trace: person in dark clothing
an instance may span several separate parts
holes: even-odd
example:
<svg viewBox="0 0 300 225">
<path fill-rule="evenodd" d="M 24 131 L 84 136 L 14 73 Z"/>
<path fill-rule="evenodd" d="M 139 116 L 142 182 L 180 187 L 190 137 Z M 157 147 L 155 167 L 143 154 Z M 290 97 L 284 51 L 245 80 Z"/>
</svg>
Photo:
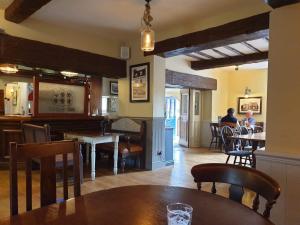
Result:
<svg viewBox="0 0 300 225">
<path fill-rule="evenodd" d="M 227 115 L 221 119 L 221 126 L 226 126 L 235 127 L 239 125 L 238 122 L 237 118 L 235 117 L 234 116 L 235 110 L 233 108 L 229 108 L 227 111 Z"/>
</svg>

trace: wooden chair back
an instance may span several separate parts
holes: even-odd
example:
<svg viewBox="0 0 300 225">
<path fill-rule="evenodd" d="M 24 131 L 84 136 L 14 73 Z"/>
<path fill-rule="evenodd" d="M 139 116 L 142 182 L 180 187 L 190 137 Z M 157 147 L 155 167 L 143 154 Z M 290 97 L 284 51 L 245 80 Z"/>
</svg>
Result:
<svg viewBox="0 0 300 225">
<path fill-rule="evenodd" d="M 55 158 L 58 154 L 63 156 L 63 188 L 64 200 L 68 199 L 68 167 L 67 154 L 73 154 L 73 159 L 74 195 L 75 197 L 80 196 L 80 179 L 79 156 L 80 156 L 79 143 L 72 141 L 61 141 L 59 142 L 38 143 L 30 144 L 24 144 L 10 143 L 10 201 L 11 215 L 15 215 L 18 214 L 18 185 L 17 166 L 17 162 L 23 161 L 25 164 L 26 186 L 26 210 L 28 211 L 32 209 L 32 160 L 37 158 L 41 161 L 40 170 L 40 203 L 41 207 L 54 203 L 56 203 L 56 177 Z"/>
<path fill-rule="evenodd" d="M 212 137 L 219 137 L 219 132 L 220 128 L 219 123 L 210 123 L 210 126 Z"/>
<path fill-rule="evenodd" d="M 233 139 L 227 138 L 234 135 L 234 132 L 232 128 L 228 126 L 223 126 L 221 130 L 221 134 L 222 142 L 225 153 L 227 153 L 231 151 L 234 151 L 235 149 L 235 144 Z"/>
<path fill-rule="evenodd" d="M 191 172 L 197 185 L 199 190 L 201 190 L 201 182 L 212 182 L 213 184 L 211 192 L 214 194 L 216 193 L 216 188 L 215 183 L 226 183 L 232 185 L 229 191 L 229 198 L 242 204 L 242 198 L 244 194 L 243 188 L 246 188 L 256 193 L 253 203 L 252 210 L 257 211 L 260 203 L 259 198 L 261 195 L 267 202 L 263 214 L 264 218 L 269 218 L 271 209 L 275 203 L 280 194 L 280 187 L 278 183 L 273 179 L 267 175 L 260 171 L 250 168 L 240 166 L 236 165 L 211 163 L 212 164 L 203 164 L 197 165 L 192 168 Z"/>
<path fill-rule="evenodd" d="M 22 124 L 23 135 L 23 139 L 24 143 L 42 143 L 51 141 L 50 128 L 51 127 L 47 124 L 41 126 L 30 124 Z"/>
<path fill-rule="evenodd" d="M 264 127 L 258 126 L 255 125 L 253 129 L 253 133 L 260 133 L 264 131 L 263 128 Z"/>
</svg>

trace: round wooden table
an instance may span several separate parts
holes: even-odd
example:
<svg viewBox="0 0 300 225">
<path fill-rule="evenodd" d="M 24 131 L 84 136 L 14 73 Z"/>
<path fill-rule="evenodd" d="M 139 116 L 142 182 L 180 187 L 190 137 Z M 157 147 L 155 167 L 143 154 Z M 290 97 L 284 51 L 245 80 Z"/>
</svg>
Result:
<svg viewBox="0 0 300 225">
<path fill-rule="evenodd" d="M 36 225 L 40 224 L 63 225 L 167 225 L 166 209 L 166 205 L 170 203 L 179 202 L 190 204 L 194 208 L 193 215 L 192 225 L 271 225 L 272 223 L 250 209 L 242 205 L 219 196 L 204 192 L 191 189 L 177 187 L 157 186 L 129 186 L 100 191 L 69 200 L 61 204 L 55 204 L 10 218 L 9 220 L 0 222 L 1 225 L 22 225 L 27 224 Z"/>
</svg>

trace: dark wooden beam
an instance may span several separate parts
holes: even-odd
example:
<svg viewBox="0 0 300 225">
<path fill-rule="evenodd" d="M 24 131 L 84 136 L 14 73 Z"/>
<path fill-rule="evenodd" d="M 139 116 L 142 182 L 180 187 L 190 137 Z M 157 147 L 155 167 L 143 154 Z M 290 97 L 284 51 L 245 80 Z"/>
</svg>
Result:
<svg viewBox="0 0 300 225">
<path fill-rule="evenodd" d="M 101 55 L 79 50 L 51 44 L 26 39 L 12 36 L 5 34 L 0 34 L 0 63 L 7 63 L 18 64 L 34 68 L 38 67 L 50 69 L 57 71 L 65 70 L 90 75 L 104 76 L 106 77 L 117 78 L 126 77 L 126 61 L 106 56 Z"/>
<path fill-rule="evenodd" d="M 288 5 L 298 3 L 300 2 L 300 0 L 265 0 L 265 2 L 273 8 L 277 8 Z"/>
<path fill-rule="evenodd" d="M 198 54 L 203 57 L 207 58 L 208 59 L 214 59 L 216 58 L 212 56 L 203 52 L 195 52 Z"/>
<path fill-rule="evenodd" d="M 215 79 L 185 73 L 178 72 L 170 70 L 166 70 L 166 85 L 178 86 L 186 88 L 202 89 L 207 90 L 217 90 L 217 80 Z"/>
<path fill-rule="evenodd" d="M 257 53 L 241 56 L 236 56 L 229 58 L 222 58 L 213 60 L 199 61 L 192 61 L 191 64 L 191 68 L 195 70 L 200 70 L 217 68 L 222 67 L 237 65 L 247 64 L 259 62 L 264 61 L 268 59 L 268 52 L 260 52 L 262 53 Z"/>
<path fill-rule="evenodd" d="M 246 42 L 242 42 L 241 44 L 242 44 L 253 51 L 259 53 L 257 52 L 262 52 L 260 50 L 256 48 L 252 45 Z"/>
<path fill-rule="evenodd" d="M 221 56 L 226 57 L 231 57 L 225 53 L 220 51 L 216 49 L 212 49 L 212 51 L 213 51 Z"/>
<path fill-rule="evenodd" d="M 21 23 L 42 7 L 51 1 L 52 0 L 14 0 L 5 10 L 5 19 L 12 22 L 17 23 Z"/>
<path fill-rule="evenodd" d="M 233 52 L 238 55 L 243 55 L 245 54 L 240 51 L 230 46 L 222 46 L 228 50 L 232 51 Z"/>
<path fill-rule="evenodd" d="M 262 14 L 232 22 L 219 26 L 196 32 L 187 34 L 157 42 L 155 45 L 154 51 L 150 52 L 145 52 L 144 55 L 159 55 L 165 57 L 170 57 L 179 55 L 186 54 L 193 52 L 198 52 L 206 49 L 210 49 L 214 48 L 242 42 L 262 38 L 268 36 L 269 32 L 269 13 Z"/>
<path fill-rule="evenodd" d="M 190 54 L 186 54 L 186 56 L 199 60 L 203 60 L 204 59 L 196 55 L 189 53 Z"/>
</svg>

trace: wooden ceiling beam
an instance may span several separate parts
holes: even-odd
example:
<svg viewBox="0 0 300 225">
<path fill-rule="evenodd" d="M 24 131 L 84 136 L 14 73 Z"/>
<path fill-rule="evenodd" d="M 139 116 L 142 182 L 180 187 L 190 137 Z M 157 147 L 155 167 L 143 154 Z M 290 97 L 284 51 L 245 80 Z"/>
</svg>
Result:
<svg viewBox="0 0 300 225">
<path fill-rule="evenodd" d="M 191 64 L 191 68 L 195 70 L 199 70 L 210 69 L 216 68 L 229 66 L 246 64 L 255 63 L 267 60 L 268 58 L 268 52 L 262 52 L 260 53 L 255 53 L 247 55 L 230 57 L 231 58 L 221 58 L 212 60 L 200 61 L 192 61 Z"/>
<path fill-rule="evenodd" d="M 196 52 L 196 54 L 197 54 L 208 59 L 214 59 L 216 58 L 206 53 L 202 52 Z"/>
<path fill-rule="evenodd" d="M 42 7 L 51 1 L 52 0 L 14 0 L 5 10 L 5 19 L 12 22 L 17 23 L 21 23 Z"/>
<path fill-rule="evenodd" d="M 163 57 L 169 57 L 186 54 L 228 45 L 261 38 L 265 37 L 269 35 L 269 13 L 262 14 L 239 20 L 232 22 L 219 26 L 196 32 L 187 34 L 157 42 L 156 42 L 154 51 L 144 53 L 145 56 L 150 55 L 159 55 Z"/>
<path fill-rule="evenodd" d="M 227 55 L 227 54 L 216 49 L 212 49 L 212 51 L 213 51 L 221 56 L 226 57 L 230 57 L 230 55 Z"/>
<path fill-rule="evenodd" d="M 243 55 L 245 54 L 240 51 L 230 46 L 222 46 L 228 50 L 233 52 L 238 55 Z"/>
<path fill-rule="evenodd" d="M 184 73 L 174 71 L 170 70 L 166 70 L 166 86 L 170 85 L 173 86 L 177 86 L 185 88 L 189 88 L 207 90 L 217 90 L 217 80 L 212 78 L 203 77 L 201 76 Z"/>
<path fill-rule="evenodd" d="M 247 42 L 243 42 L 240 44 L 242 44 L 253 51 L 259 53 L 257 52 L 261 52 L 261 51 L 252 45 Z"/>
<path fill-rule="evenodd" d="M 300 1 L 300 0 L 265 0 L 265 2 L 273 8 L 277 8 L 292 4 L 299 3 Z"/>
<path fill-rule="evenodd" d="M 79 50 L 56 45 L 41 42 L 17 37 L 12 36 L 5 34 L 0 34 L 0 63 L 6 63 L 17 64 L 35 68 L 44 68 L 59 71 L 65 70 L 88 75 L 104 76 L 110 78 L 117 78 L 126 77 L 126 61 L 124 60 Z"/>
</svg>

